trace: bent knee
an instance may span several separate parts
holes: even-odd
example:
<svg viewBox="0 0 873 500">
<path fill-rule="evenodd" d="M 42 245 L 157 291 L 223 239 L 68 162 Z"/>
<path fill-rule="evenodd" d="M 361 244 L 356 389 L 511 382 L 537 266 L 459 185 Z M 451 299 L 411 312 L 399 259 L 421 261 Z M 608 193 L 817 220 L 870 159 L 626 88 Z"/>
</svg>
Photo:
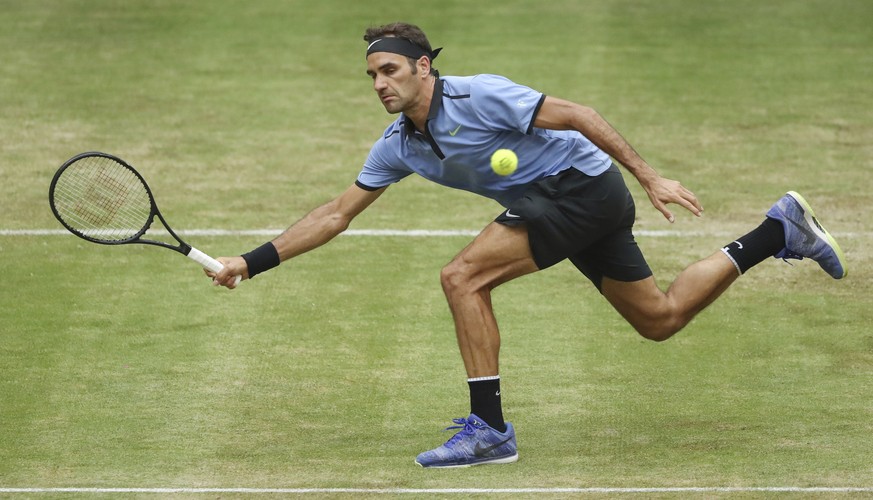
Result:
<svg viewBox="0 0 873 500">
<path fill-rule="evenodd" d="M 470 287 L 471 276 L 470 272 L 467 268 L 464 263 L 457 259 L 452 261 L 442 268 L 440 275 L 440 280 L 443 290 L 448 293 Z"/>
<path fill-rule="evenodd" d="M 653 319 L 637 324 L 633 324 L 634 328 L 643 338 L 657 342 L 665 341 L 681 330 L 687 323 L 687 321 L 669 316 Z"/>
</svg>

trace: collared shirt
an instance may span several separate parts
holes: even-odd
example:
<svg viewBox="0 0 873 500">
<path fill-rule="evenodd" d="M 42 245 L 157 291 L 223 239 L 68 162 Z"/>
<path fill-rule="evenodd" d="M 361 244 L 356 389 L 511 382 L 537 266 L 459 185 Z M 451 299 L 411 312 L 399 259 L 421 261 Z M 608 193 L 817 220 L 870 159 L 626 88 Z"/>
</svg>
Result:
<svg viewBox="0 0 873 500">
<path fill-rule="evenodd" d="M 521 195 L 530 184 L 548 176 L 555 175 L 568 168 L 575 168 L 591 176 L 602 174 L 611 164 L 610 157 L 577 131 L 558 131 L 535 128 L 533 122 L 545 96 L 541 93 L 500 76 L 486 74 L 469 77 L 443 77 L 437 79 L 424 133 L 417 131 L 411 120 L 402 114 L 373 146 L 355 184 L 364 189 L 374 190 L 390 185 L 413 173 L 445 186 L 465 190 L 493 199 L 506 206 Z M 490 160 L 492 154 L 499 149 L 512 149 L 518 157 L 518 169 L 510 175 L 500 176 L 492 170 Z"/>
</svg>

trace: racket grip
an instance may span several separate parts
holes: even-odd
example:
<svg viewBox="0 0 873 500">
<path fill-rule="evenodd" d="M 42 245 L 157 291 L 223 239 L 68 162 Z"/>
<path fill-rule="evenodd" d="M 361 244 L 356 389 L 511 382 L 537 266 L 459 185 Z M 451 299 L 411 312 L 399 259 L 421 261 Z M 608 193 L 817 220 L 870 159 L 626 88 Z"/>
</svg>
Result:
<svg viewBox="0 0 873 500">
<path fill-rule="evenodd" d="M 192 246 L 187 256 L 205 268 L 211 270 L 209 271 L 217 272 L 221 271 L 224 267 L 221 263 L 213 258 L 193 247 Z M 241 275 L 235 276 L 234 285 L 238 285 L 241 280 Z"/>
</svg>

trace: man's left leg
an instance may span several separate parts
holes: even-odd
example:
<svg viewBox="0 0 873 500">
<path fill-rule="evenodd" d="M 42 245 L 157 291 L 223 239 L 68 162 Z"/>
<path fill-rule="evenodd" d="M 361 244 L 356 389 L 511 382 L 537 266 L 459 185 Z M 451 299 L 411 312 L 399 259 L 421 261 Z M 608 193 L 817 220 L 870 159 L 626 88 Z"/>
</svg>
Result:
<svg viewBox="0 0 873 500">
<path fill-rule="evenodd" d="M 523 225 L 511 227 L 492 222 L 457 256 L 442 270 L 441 281 L 454 321 L 458 344 L 467 374 L 471 397 L 471 415 L 467 418 L 455 419 L 459 432 L 443 445 L 419 455 L 415 462 L 425 467 L 460 467 L 489 463 L 504 463 L 517 461 L 515 435 L 511 423 L 504 422 L 501 410 L 499 380 L 499 357 L 500 337 L 491 302 L 491 290 L 502 283 L 538 270 L 530 251 L 527 230 Z"/>
<path fill-rule="evenodd" d="M 665 293 L 657 286 L 653 277 L 631 282 L 624 282 L 604 277 L 601 286 L 602 294 L 625 319 L 644 337 L 651 340 L 664 341 L 680 330 L 701 311 L 718 297 L 739 277 L 739 273 L 725 254 L 719 252 L 693 264 L 680 273 Z"/>
<path fill-rule="evenodd" d="M 652 340 L 665 340 L 681 329 L 719 296 L 742 274 L 752 267 L 771 257 L 799 259 L 808 258 L 814 260 L 833 278 L 840 279 L 847 275 L 845 258 L 838 244 L 820 223 L 806 200 L 796 192 L 790 191 L 771 207 L 761 225 L 704 260 L 695 263 L 682 271 L 665 293 L 656 286 L 653 277 L 631 282 L 602 278 L 602 293 L 641 335 Z"/>
</svg>

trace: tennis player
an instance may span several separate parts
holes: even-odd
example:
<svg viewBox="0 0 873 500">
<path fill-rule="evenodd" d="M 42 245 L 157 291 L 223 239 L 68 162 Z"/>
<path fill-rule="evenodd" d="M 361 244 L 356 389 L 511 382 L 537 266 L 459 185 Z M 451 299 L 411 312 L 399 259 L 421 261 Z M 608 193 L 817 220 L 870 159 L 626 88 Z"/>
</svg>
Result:
<svg viewBox="0 0 873 500">
<path fill-rule="evenodd" d="M 544 94 L 499 76 L 440 77 L 431 64 L 441 49 L 434 50 L 422 30 L 411 24 L 394 23 L 365 31 L 367 69 L 376 94 L 388 113 L 399 115 L 374 144 L 355 182 L 336 198 L 311 212 L 271 241 L 242 256 L 218 259 L 226 266 L 220 273 L 206 272 L 216 283 L 233 289 L 235 274 L 249 279 L 293 257 L 317 248 L 342 232 L 391 185 L 414 173 L 447 187 L 469 191 L 498 201 L 505 209 L 441 271 L 441 283 L 453 317 L 457 339 L 469 383 L 471 414 L 454 420 L 458 432 L 444 444 L 415 458 L 422 467 L 450 467 L 513 462 L 518 458 L 515 429 L 503 417 L 498 361 L 500 337 L 491 302 L 491 290 L 499 285 L 567 259 L 598 288 L 603 297 L 645 338 L 663 342 L 683 327 L 751 267 L 771 257 L 814 260 L 836 280 L 846 276 L 846 263 L 838 245 L 819 223 L 804 198 L 791 191 L 772 206 L 759 226 L 681 272 L 666 292 L 659 289 L 633 235 L 635 204 L 614 161 L 631 173 L 647 193 L 650 202 L 671 223 L 675 219 L 668 205 L 673 203 L 700 217 L 703 209 L 696 196 L 678 182 L 661 177 L 594 109 Z M 499 176 L 490 168 L 490 156 L 498 149 L 510 149 L 518 155 L 518 169 L 510 175 Z"/>
</svg>

